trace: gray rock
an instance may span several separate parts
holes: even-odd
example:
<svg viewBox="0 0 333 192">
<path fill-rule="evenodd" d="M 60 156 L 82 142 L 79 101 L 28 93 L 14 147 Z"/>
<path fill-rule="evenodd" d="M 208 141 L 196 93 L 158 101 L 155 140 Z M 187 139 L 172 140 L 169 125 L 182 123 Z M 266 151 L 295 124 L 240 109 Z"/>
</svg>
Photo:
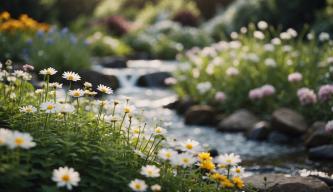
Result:
<svg viewBox="0 0 333 192">
<path fill-rule="evenodd" d="M 244 109 L 240 110 L 239 110 L 229 116 L 220 122 L 218 126 L 218 130 L 222 131 L 231 132 L 243 132 L 251 130 L 255 125 L 255 124 L 259 122 L 259 120 L 255 115 L 248 111 Z"/>
<path fill-rule="evenodd" d="M 83 80 L 82 82 L 88 81 L 89 82 L 93 84 L 93 86 L 97 86 L 100 84 L 102 84 L 110 87 L 115 90 L 119 88 L 119 83 L 118 78 L 112 75 L 107 75 L 94 71 L 83 71 L 85 72 L 81 72 L 80 75 L 81 76 Z"/>
<path fill-rule="evenodd" d="M 329 187 L 322 181 L 318 179 L 312 177 L 290 176 L 286 176 L 283 174 L 263 174 L 261 175 L 255 175 L 245 178 L 244 179 L 245 185 L 248 190 L 254 189 L 260 192 L 267 192 L 265 191 L 274 192 L 330 192 Z"/>
<path fill-rule="evenodd" d="M 167 85 L 165 83 L 165 79 L 166 79 L 172 76 L 171 75 L 169 72 L 154 72 L 156 73 L 147 74 L 140 77 L 139 78 L 137 84 L 138 86 L 143 87 L 167 87 Z"/>
<path fill-rule="evenodd" d="M 190 107 L 186 113 L 185 114 L 185 124 L 190 125 L 212 125 L 216 124 L 216 111 L 211 107 L 207 105 L 196 105 L 191 107 Z"/>
<path fill-rule="evenodd" d="M 307 148 L 311 148 L 323 145 L 329 144 L 333 144 L 333 136 L 325 131 L 325 122 L 315 122 L 311 128 L 309 128 L 313 131 L 309 131 L 305 138 L 305 145 Z"/>
<path fill-rule="evenodd" d="M 106 57 L 98 59 L 98 63 L 104 67 L 109 68 L 126 68 L 127 66 L 127 59 L 126 59 L 122 57 Z"/>
<path fill-rule="evenodd" d="M 272 116 L 272 120 L 271 122 L 272 128 L 283 133 L 291 135 L 300 135 L 306 132 L 307 128 L 307 125 L 303 116 L 296 112 L 290 109 L 285 108 L 282 108 L 275 110 Z"/>
<path fill-rule="evenodd" d="M 256 123 L 253 128 L 246 133 L 246 137 L 251 140 L 257 140 L 259 141 L 266 140 L 268 136 L 271 131 L 270 126 L 267 122 L 263 121 L 259 121 L 261 122 Z"/>
<path fill-rule="evenodd" d="M 280 144 L 288 144 L 296 142 L 294 137 L 288 135 L 284 133 L 277 131 L 272 131 L 269 135 L 267 139 L 268 141 L 268 142 Z M 297 138 L 297 142 L 299 139 L 300 138 Z"/>
<path fill-rule="evenodd" d="M 317 147 L 311 148 L 310 147 L 309 153 L 309 157 L 310 159 L 323 160 L 333 160 L 333 144 L 329 144 L 331 145 L 325 145 Z"/>
</svg>

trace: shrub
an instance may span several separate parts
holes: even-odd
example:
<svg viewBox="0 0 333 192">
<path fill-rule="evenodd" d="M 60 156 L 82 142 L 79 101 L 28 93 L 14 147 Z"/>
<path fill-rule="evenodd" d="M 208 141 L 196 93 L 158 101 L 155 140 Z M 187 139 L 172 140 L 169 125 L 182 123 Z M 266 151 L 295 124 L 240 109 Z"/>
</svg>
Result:
<svg viewBox="0 0 333 192">
<path fill-rule="evenodd" d="M 129 35 L 126 40 L 131 47 L 136 51 L 149 53 L 153 57 L 157 58 L 170 59 L 174 59 L 177 53 L 184 50 L 189 49 L 193 47 L 202 47 L 207 45 L 211 42 L 211 38 L 202 31 L 198 29 L 191 27 L 183 27 L 177 23 L 169 21 L 163 21 L 157 23 L 146 29 L 134 32 Z"/>
<path fill-rule="evenodd" d="M 131 48 L 126 44 L 119 39 L 109 36 L 105 35 L 100 32 L 95 32 L 95 33 L 88 37 L 87 38 L 87 42 L 88 42 L 92 52 L 92 55 L 97 56 L 128 56 L 131 52 Z"/>
<path fill-rule="evenodd" d="M 1 120 L 7 122 L 7 129 L 1 128 L 0 133 L 1 144 L 0 169 L 1 176 L 0 183 L 3 191 L 46 191 L 50 192 L 70 190 L 81 191 L 120 191 L 145 191 L 147 187 L 159 188 L 156 183 L 165 191 L 193 191 L 214 192 L 221 191 L 228 192 L 244 188 L 244 184 L 240 177 L 243 172 L 243 168 L 237 166 L 241 161 L 239 156 L 234 154 L 223 154 L 213 159 L 209 153 L 205 153 L 199 143 L 193 140 L 179 141 L 167 139 L 167 130 L 154 124 L 148 124 L 135 112 L 130 100 L 120 101 L 95 100 L 93 96 L 97 94 L 89 83 L 85 83 L 82 89 L 71 90 L 71 85 L 80 80 L 80 76 L 73 72 L 67 72 L 62 75 L 68 82 L 70 86 L 65 98 L 57 98 L 55 90 L 62 86 L 58 84 L 49 82 L 50 76 L 56 75 L 57 71 L 52 68 L 43 69 L 40 73 L 44 75 L 45 80 L 43 89 L 34 90 L 27 81 L 32 77 L 25 71 L 11 71 L 11 62 L 6 62 L 1 70 L 2 80 L 9 83 L 0 82 L 0 114 Z M 105 96 L 111 94 L 112 90 L 108 86 L 99 85 L 96 90 Z M 216 172 L 218 166 L 222 172 Z M 176 141 L 178 147 L 173 147 Z"/>
<path fill-rule="evenodd" d="M 332 61 L 329 35 L 326 33 L 321 33 L 317 38 L 315 34 L 311 33 L 304 37 L 301 35 L 297 37 L 298 33 L 292 29 L 279 33 L 271 27 L 265 22 L 261 21 L 256 26 L 252 24 L 247 28 L 242 28 L 240 33 L 231 33 L 231 41 L 222 41 L 202 50 L 193 49 L 181 57 L 182 64 L 176 74 L 178 78 L 178 83 L 174 88 L 182 98 L 188 94 L 193 100 L 200 102 L 213 105 L 217 107 L 222 111 L 230 113 L 240 108 L 247 108 L 261 115 L 266 115 L 270 113 L 278 107 L 289 107 L 300 111 L 306 116 L 309 121 L 314 120 L 327 120 L 331 115 L 330 101 L 323 100 L 322 94 L 331 98 L 331 89 L 325 84 L 330 84 L 332 77 L 330 71 Z M 221 93 L 225 93 L 226 102 L 220 102 L 218 98 Z M 309 38 L 311 40 L 301 41 L 305 38 Z M 318 91 L 318 95 L 314 94 Z"/>
<path fill-rule="evenodd" d="M 27 41 L 28 52 L 25 56 L 25 60 L 29 63 L 33 63 L 36 69 L 40 70 L 48 66 L 56 67 L 61 71 L 72 70 L 81 71 L 90 68 L 90 52 L 88 47 L 83 39 L 78 37 L 71 33 L 65 28 L 61 30 L 54 28 L 48 32 L 39 32 L 33 37 Z"/>
</svg>

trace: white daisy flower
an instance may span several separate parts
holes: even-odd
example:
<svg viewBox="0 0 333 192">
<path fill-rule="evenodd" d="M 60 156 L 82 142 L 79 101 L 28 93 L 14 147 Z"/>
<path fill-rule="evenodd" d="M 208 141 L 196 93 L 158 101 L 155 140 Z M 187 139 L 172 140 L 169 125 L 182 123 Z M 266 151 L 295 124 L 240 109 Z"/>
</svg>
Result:
<svg viewBox="0 0 333 192">
<path fill-rule="evenodd" d="M 232 172 L 234 176 L 238 176 L 239 177 L 243 176 L 244 172 L 244 168 L 240 166 L 236 166 L 231 168 L 231 172 Z"/>
<path fill-rule="evenodd" d="M 219 155 L 219 156 L 215 158 L 215 161 L 219 164 L 230 166 L 234 166 L 240 163 L 241 161 L 240 156 L 238 155 L 236 155 L 233 153 L 229 154 L 227 154 Z"/>
<path fill-rule="evenodd" d="M 99 86 L 98 84 L 97 90 L 103 93 L 108 94 L 112 94 L 113 92 L 113 90 L 111 88 L 101 84 Z"/>
<path fill-rule="evenodd" d="M 89 82 L 85 82 L 84 85 L 84 87 L 89 88 L 93 87 L 91 86 L 93 85 Z"/>
<path fill-rule="evenodd" d="M 129 186 L 133 191 L 138 192 L 142 192 L 146 191 L 148 187 L 146 183 L 145 182 L 145 181 L 138 179 L 136 179 L 132 181 L 129 184 Z"/>
<path fill-rule="evenodd" d="M 44 92 L 44 90 L 42 89 L 36 89 L 35 92 L 36 94 L 40 94 Z"/>
<path fill-rule="evenodd" d="M 135 107 L 131 105 L 125 105 L 123 109 L 124 111 L 124 113 L 132 113 L 135 109 Z"/>
<path fill-rule="evenodd" d="M 264 21 L 260 21 L 257 23 L 257 27 L 261 30 L 264 30 L 268 28 L 268 23 Z"/>
<path fill-rule="evenodd" d="M 61 89 L 63 84 L 57 83 L 59 82 L 52 82 L 54 83 L 49 83 L 49 87 L 56 89 Z"/>
<path fill-rule="evenodd" d="M 57 104 L 56 107 L 57 112 L 62 113 L 73 113 L 75 111 L 75 107 L 73 105 L 65 103 L 66 104 Z"/>
<path fill-rule="evenodd" d="M 56 111 L 56 104 L 54 102 L 48 101 L 49 102 L 45 102 L 40 105 L 40 109 L 44 111 L 46 112 L 44 113 L 56 113 L 57 109 Z"/>
<path fill-rule="evenodd" d="M 36 107 L 35 107 L 31 105 L 26 105 L 28 106 L 23 106 L 19 108 L 19 111 L 22 113 L 35 113 L 37 111 Z"/>
<path fill-rule="evenodd" d="M 176 156 L 176 158 L 172 159 L 171 164 L 174 165 L 184 167 L 182 168 L 190 167 L 196 162 L 196 158 L 192 157 L 194 156 L 188 153 L 181 153 Z"/>
<path fill-rule="evenodd" d="M 7 144 L 9 138 L 11 138 L 12 132 L 8 129 L 0 128 L 0 146 L 6 145 L 6 142 Z"/>
<path fill-rule="evenodd" d="M 143 166 L 141 169 L 141 172 L 140 173 L 144 176 L 148 177 L 155 178 L 160 176 L 160 169 L 154 165 L 145 165 L 147 166 Z"/>
<path fill-rule="evenodd" d="M 52 180 L 57 183 L 57 187 L 67 187 L 68 190 L 72 190 L 73 186 L 78 186 L 78 184 L 80 181 L 80 176 L 78 172 L 77 172 L 72 168 L 64 167 L 60 167 L 60 168 L 53 170 L 53 173 Z"/>
<path fill-rule="evenodd" d="M 189 139 L 185 141 L 180 143 L 181 149 L 185 151 L 194 153 L 199 151 L 200 149 L 199 141 L 198 143 L 197 141 L 190 139 Z"/>
<path fill-rule="evenodd" d="M 167 134 L 167 130 L 161 127 L 156 127 L 154 130 L 154 134 L 157 135 L 162 135 L 162 136 Z"/>
<path fill-rule="evenodd" d="M 81 80 L 81 77 L 79 76 L 80 75 L 74 72 L 64 72 L 62 75 L 63 78 L 69 81 L 75 81 L 73 82 Z"/>
<path fill-rule="evenodd" d="M 163 160 L 171 160 L 175 158 L 176 158 L 176 157 L 178 153 L 175 151 L 171 149 L 167 149 L 163 148 L 160 151 L 159 149 L 158 156 L 158 157 L 162 159 Z"/>
<path fill-rule="evenodd" d="M 150 187 L 153 192 L 157 192 L 161 191 L 161 186 L 159 184 L 155 184 Z"/>
<path fill-rule="evenodd" d="M 50 67 L 49 68 L 41 70 L 39 73 L 43 75 L 53 75 L 57 73 L 57 72 L 54 68 Z"/>
<path fill-rule="evenodd" d="M 31 137 L 29 133 L 23 133 L 16 131 L 15 131 L 9 136 L 11 137 L 7 138 L 7 144 L 10 149 L 18 148 L 29 149 L 35 146 L 37 145 L 35 144 L 37 143 L 33 142 L 33 138 Z"/>
<path fill-rule="evenodd" d="M 76 98 L 81 97 L 86 93 L 82 90 L 82 89 L 77 89 L 73 90 L 69 90 L 69 95 L 73 97 L 78 97 Z"/>
</svg>

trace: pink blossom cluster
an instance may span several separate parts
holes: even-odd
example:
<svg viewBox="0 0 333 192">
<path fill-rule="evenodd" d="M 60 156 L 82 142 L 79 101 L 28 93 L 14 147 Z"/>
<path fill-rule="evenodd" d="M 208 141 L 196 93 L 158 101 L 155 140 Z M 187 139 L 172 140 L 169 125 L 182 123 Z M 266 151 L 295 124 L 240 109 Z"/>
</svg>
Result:
<svg viewBox="0 0 333 192">
<path fill-rule="evenodd" d="M 302 105 L 315 104 L 317 101 L 317 97 L 314 91 L 308 88 L 304 88 L 306 87 L 302 88 L 297 91 L 297 95 L 301 104 Z"/>
<path fill-rule="evenodd" d="M 262 87 L 256 88 L 249 91 L 249 98 L 252 100 L 259 100 L 265 97 L 267 97 L 275 94 L 276 90 L 275 89 L 272 85 L 266 84 L 268 85 L 263 85 Z"/>
<path fill-rule="evenodd" d="M 318 92 L 318 96 L 319 100 L 323 102 L 326 101 L 330 100 L 332 98 L 333 94 L 333 85 L 330 85 L 329 84 L 321 86 Z"/>
<path fill-rule="evenodd" d="M 215 96 L 215 100 L 220 102 L 224 102 L 226 98 L 225 93 L 221 91 L 220 91 L 216 93 Z"/>
<path fill-rule="evenodd" d="M 292 73 L 288 75 L 288 81 L 292 83 L 298 82 L 302 80 L 303 78 L 302 74 L 298 72 L 294 72 L 296 73 Z"/>
</svg>

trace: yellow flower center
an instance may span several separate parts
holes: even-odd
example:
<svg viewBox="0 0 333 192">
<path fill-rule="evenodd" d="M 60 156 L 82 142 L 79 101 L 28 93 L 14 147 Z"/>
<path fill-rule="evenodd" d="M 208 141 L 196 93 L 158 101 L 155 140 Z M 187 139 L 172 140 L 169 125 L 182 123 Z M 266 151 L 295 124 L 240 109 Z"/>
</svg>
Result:
<svg viewBox="0 0 333 192">
<path fill-rule="evenodd" d="M 227 159 L 226 162 L 228 163 L 232 163 L 232 160 L 231 159 Z"/>
<path fill-rule="evenodd" d="M 150 170 L 148 170 L 147 173 L 148 175 L 152 175 L 152 171 Z"/>
<path fill-rule="evenodd" d="M 172 153 L 168 152 L 165 154 L 166 158 L 171 158 L 171 154 Z"/>
<path fill-rule="evenodd" d="M 27 108 L 26 110 L 28 113 L 32 112 L 32 109 L 31 108 Z"/>
<path fill-rule="evenodd" d="M 76 97 L 79 97 L 80 95 L 80 93 L 78 92 L 74 92 L 74 94 L 72 94 Z"/>
<path fill-rule="evenodd" d="M 71 75 L 70 74 L 67 78 L 67 80 L 73 80 L 75 78 Z"/>
<path fill-rule="evenodd" d="M 239 173 L 241 172 L 240 168 L 236 168 L 236 172 Z"/>
<path fill-rule="evenodd" d="M 141 189 L 141 185 L 138 183 L 137 182 L 134 186 L 134 188 L 138 190 Z"/>
<path fill-rule="evenodd" d="M 187 164 L 188 162 L 189 164 L 189 159 L 185 158 L 183 159 L 183 163 Z"/>
<path fill-rule="evenodd" d="M 15 144 L 18 145 L 22 145 L 24 143 L 24 139 L 19 137 L 15 139 Z"/>
<path fill-rule="evenodd" d="M 193 147 L 193 145 L 191 144 L 187 144 L 186 147 L 188 149 L 192 149 Z"/>
<path fill-rule="evenodd" d="M 52 105 L 48 105 L 47 108 L 49 110 L 51 110 L 55 107 Z"/>
<path fill-rule="evenodd" d="M 65 182 L 68 182 L 70 179 L 69 175 L 67 174 L 62 176 L 62 180 Z"/>
<path fill-rule="evenodd" d="M 4 140 L 0 139 L 0 144 L 4 144 Z"/>
</svg>

